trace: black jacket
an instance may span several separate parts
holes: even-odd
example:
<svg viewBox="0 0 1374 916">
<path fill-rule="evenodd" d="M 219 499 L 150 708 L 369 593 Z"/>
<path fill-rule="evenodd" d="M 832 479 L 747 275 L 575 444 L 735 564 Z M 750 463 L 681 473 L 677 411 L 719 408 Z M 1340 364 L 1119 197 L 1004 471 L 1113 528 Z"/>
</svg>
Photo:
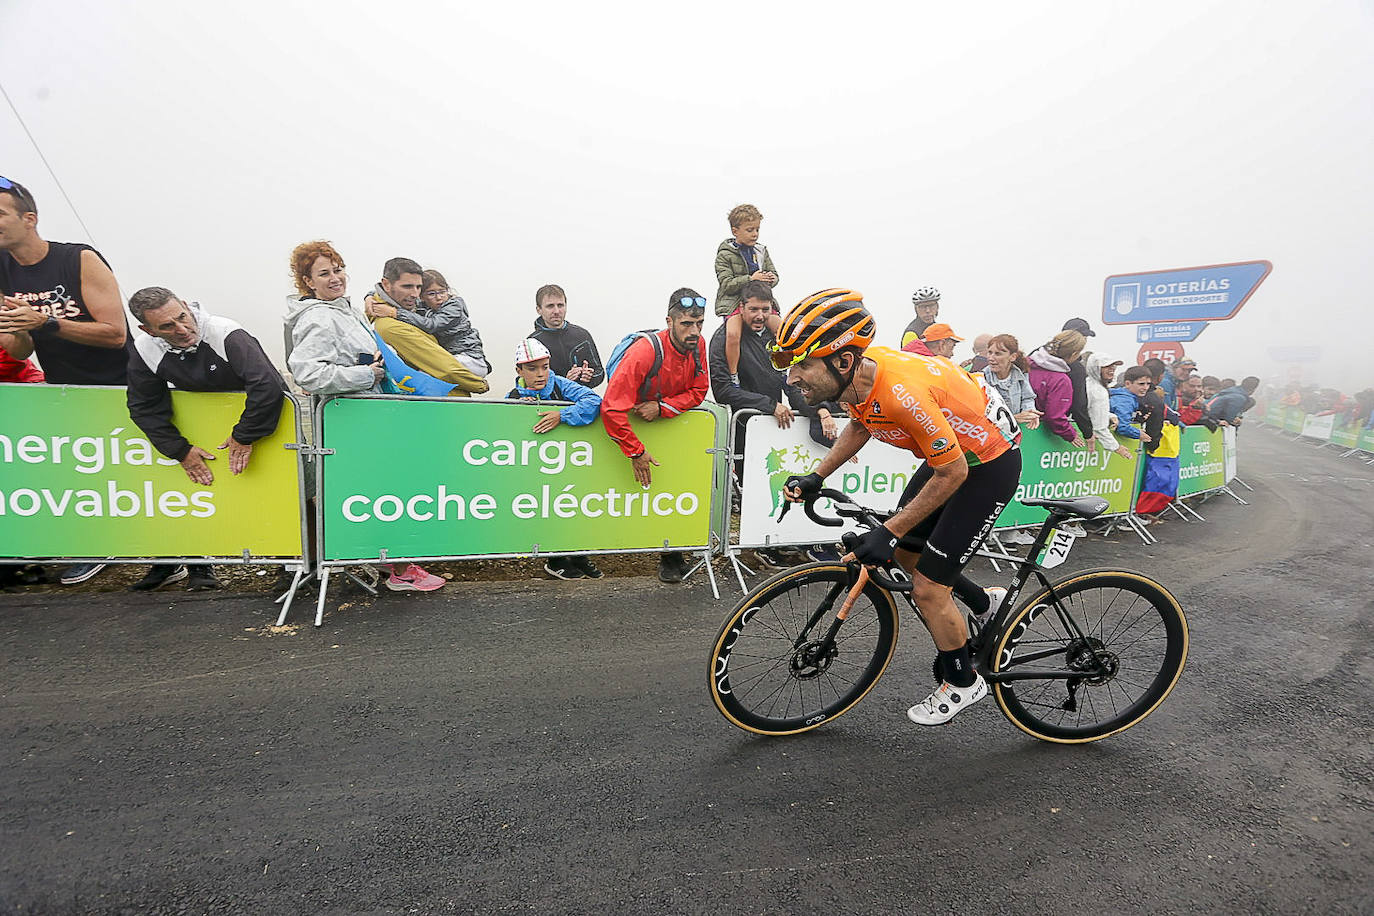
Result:
<svg viewBox="0 0 1374 916">
<path fill-rule="evenodd" d="M 140 334 L 133 343 L 128 370 L 127 401 L 130 417 L 162 454 L 180 462 L 192 447 L 173 422 L 170 387 L 190 391 L 247 391 L 245 407 L 231 433 L 235 440 L 247 446 L 273 433 L 280 421 L 285 384 L 256 339 L 234 321 L 204 313 L 194 302 L 190 306 L 201 331 L 201 341 L 193 348 L 174 350 L 162 339 Z"/>
<path fill-rule="evenodd" d="M 809 416 L 814 412 L 806 408 L 804 400 L 796 389 L 786 384 L 784 374 L 772 367 L 766 347 L 775 338 L 766 328 L 761 336 L 745 328 L 740 338 L 739 386 L 732 384 L 725 356 L 726 331 L 723 325 L 712 335 L 708 350 L 711 389 L 715 401 L 734 410 L 754 409 L 770 415 L 784 398 L 800 413 Z"/>
<path fill-rule="evenodd" d="M 555 329 L 547 327 L 539 317 L 534 323 L 534 330 L 530 336 L 541 341 L 550 352 L 550 371 L 556 375 L 567 376 L 570 368 L 582 365 L 585 361 L 593 370 L 592 378 L 580 383 L 589 388 L 597 388 L 605 379 L 605 371 L 595 343 L 588 332 L 582 327 L 566 322 L 562 327 Z"/>
<path fill-rule="evenodd" d="M 1088 401 L 1086 385 L 1086 368 L 1081 358 L 1068 363 L 1068 373 L 1072 388 L 1072 403 L 1069 413 L 1070 417 L 1079 430 L 1084 439 L 1092 438 L 1094 431 L 1088 408 Z"/>
</svg>

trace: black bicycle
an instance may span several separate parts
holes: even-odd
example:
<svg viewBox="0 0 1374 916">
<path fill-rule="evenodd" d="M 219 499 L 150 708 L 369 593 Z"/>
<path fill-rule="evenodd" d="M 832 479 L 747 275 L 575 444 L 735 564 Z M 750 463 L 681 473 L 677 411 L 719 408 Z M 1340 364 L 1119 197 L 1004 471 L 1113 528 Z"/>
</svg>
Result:
<svg viewBox="0 0 1374 916">
<path fill-rule="evenodd" d="M 1111 736 L 1140 722 L 1166 698 L 1182 673 L 1188 650 L 1188 626 L 1180 604 L 1161 584 L 1135 571 L 1093 568 L 1050 582 L 1040 561 L 1042 551 L 1065 550 L 1072 538 L 1055 530 L 1070 518 L 1092 519 L 1106 510 L 1109 503 L 1098 496 L 1063 500 L 1023 500 L 1024 505 L 1045 507 L 1049 514 L 990 619 L 970 636 L 974 666 L 988 682 L 1001 710 L 1018 728 L 1039 739 L 1061 743 L 1085 743 Z M 902 595 L 915 611 L 910 580 L 897 564 L 872 569 L 851 563 L 812 563 L 783 571 L 754 588 L 733 610 L 714 641 L 709 664 L 710 691 L 716 706 L 729 721 L 746 731 L 777 736 L 802 733 L 828 723 L 854 707 L 871 690 L 892 660 L 900 621 L 894 595 Z M 822 525 L 841 526 L 847 516 L 872 529 L 886 519 L 829 488 L 802 503 L 809 518 Z M 813 505 L 820 496 L 832 500 L 838 519 L 820 516 Z M 1033 576 L 1036 582 L 1024 600 L 1016 602 Z M 1015 560 L 983 550 L 978 555 Z"/>
</svg>

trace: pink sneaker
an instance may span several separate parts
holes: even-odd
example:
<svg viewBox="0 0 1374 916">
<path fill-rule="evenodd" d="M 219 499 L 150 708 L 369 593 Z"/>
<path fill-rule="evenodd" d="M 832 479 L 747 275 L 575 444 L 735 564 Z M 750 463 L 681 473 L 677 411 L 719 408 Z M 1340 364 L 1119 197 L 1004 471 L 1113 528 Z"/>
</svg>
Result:
<svg viewBox="0 0 1374 916">
<path fill-rule="evenodd" d="M 394 567 L 386 582 L 387 588 L 393 591 L 404 591 L 408 590 L 427 591 L 436 590 L 446 584 L 446 580 L 440 577 L 428 573 L 417 565 L 412 563 L 407 566 L 399 573 L 395 572 Z"/>
</svg>

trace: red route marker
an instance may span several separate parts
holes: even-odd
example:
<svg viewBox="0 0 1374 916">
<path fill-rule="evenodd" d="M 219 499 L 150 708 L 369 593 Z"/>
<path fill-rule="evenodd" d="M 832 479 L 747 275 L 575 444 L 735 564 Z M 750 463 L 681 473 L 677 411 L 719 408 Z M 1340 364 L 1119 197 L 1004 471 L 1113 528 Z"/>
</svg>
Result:
<svg viewBox="0 0 1374 916">
<path fill-rule="evenodd" d="M 1147 359 L 1156 358 L 1170 365 L 1184 357 L 1184 348 L 1180 342 L 1148 342 L 1140 347 L 1137 356 L 1137 365 L 1142 365 Z"/>
</svg>

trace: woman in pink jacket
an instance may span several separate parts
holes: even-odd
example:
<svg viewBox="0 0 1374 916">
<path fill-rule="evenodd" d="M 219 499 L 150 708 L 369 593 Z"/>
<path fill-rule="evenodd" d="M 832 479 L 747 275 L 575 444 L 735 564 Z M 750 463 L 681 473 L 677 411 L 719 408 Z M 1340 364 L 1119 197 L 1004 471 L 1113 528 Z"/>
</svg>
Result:
<svg viewBox="0 0 1374 916">
<path fill-rule="evenodd" d="M 1073 402 L 1073 393 L 1068 364 L 1079 358 L 1087 341 L 1078 331 L 1061 331 L 1048 343 L 1030 354 L 1028 360 L 1030 364 L 1029 381 L 1036 398 L 1036 407 L 1043 415 L 1043 421 L 1051 431 L 1077 448 L 1085 447 L 1085 441 L 1068 418 Z"/>
</svg>

